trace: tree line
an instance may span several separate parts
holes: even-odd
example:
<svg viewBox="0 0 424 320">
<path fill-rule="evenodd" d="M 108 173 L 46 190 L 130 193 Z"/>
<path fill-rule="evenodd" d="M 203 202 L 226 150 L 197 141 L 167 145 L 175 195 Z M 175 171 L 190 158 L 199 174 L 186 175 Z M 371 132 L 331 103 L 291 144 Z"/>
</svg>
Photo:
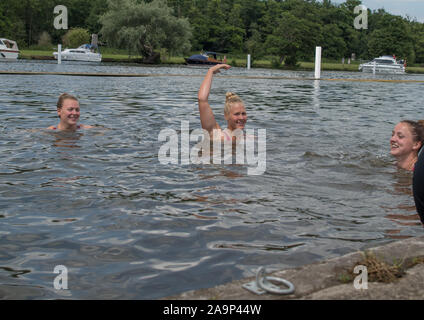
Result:
<svg viewBox="0 0 424 320">
<path fill-rule="evenodd" d="M 0 5 L 0 36 L 16 40 L 20 47 L 29 47 L 45 42 L 60 43 L 67 31 L 54 29 L 53 24 L 54 17 L 53 8 L 60 3 L 68 8 L 68 24 L 71 29 L 83 29 L 89 34 L 94 33 L 99 34 L 99 40 L 108 46 L 124 49 L 133 54 L 137 53 L 154 61 L 158 59 L 158 53 L 162 50 L 166 50 L 171 54 L 184 54 L 203 50 L 234 54 L 251 53 L 253 60 L 269 56 L 273 56 L 288 65 L 294 65 L 299 61 L 313 61 L 315 46 L 320 45 L 323 49 L 324 58 L 336 60 L 349 57 L 354 53 L 357 58 L 368 59 L 384 54 L 388 54 L 407 59 L 408 63 L 424 63 L 424 24 L 407 17 L 393 15 L 382 9 L 368 11 L 368 29 L 355 29 L 354 21 L 357 16 L 354 11 L 355 6 L 361 5 L 361 0 L 347 0 L 340 5 L 327 0 L 135 0 L 22 0 L 1 0 Z"/>
</svg>

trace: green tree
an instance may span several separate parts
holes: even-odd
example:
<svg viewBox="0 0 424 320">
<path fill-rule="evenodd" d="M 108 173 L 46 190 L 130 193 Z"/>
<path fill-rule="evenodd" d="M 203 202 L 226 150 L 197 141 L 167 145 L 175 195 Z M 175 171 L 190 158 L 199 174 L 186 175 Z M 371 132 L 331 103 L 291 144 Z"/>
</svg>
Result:
<svg viewBox="0 0 424 320">
<path fill-rule="evenodd" d="M 281 7 L 281 4 L 277 2 L 274 0 L 268 0 L 270 1 L 266 1 L 265 5 L 264 14 L 260 20 L 260 25 L 262 26 L 261 31 L 265 37 L 268 35 L 272 34 L 275 28 L 275 26 L 276 22 L 280 20 L 283 11 Z"/>
<path fill-rule="evenodd" d="M 325 24 L 322 29 L 322 40 L 321 44 L 325 57 L 335 59 L 339 59 L 347 55 L 347 47 L 345 41 L 343 37 L 343 32 L 341 28 L 335 24 Z"/>
<path fill-rule="evenodd" d="M 242 25 L 245 30 L 246 34 L 246 38 L 250 38 L 252 36 L 252 32 L 260 31 L 261 25 L 261 20 L 265 13 L 266 1 L 250 0 L 239 0 L 241 6 L 240 13 L 240 17 L 242 21 Z M 257 25 L 257 28 L 252 26 Z"/>
<path fill-rule="evenodd" d="M 193 34 L 192 39 L 192 48 L 196 50 L 201 50 L 205 48 L 206 49 L 205 43 L 209 42 L 209 26 L 200 8 L 196 6 L 192 6 L 188 14 L 189 19 L 192 29 Z"/>
<path fill-rule="evenodd" d="M 280 63 L 284 60 L 286 65 L 291 66 L 295 66 L 300 58 L 304 58 L 313 55 L 314 49 L 320 42 L 321 31 L 319 25 L 304 19 L 299 18 L 288 12 L 283 12 L 272 34 L 267 36 L 265 45 L 268 49 L 268 53 L 280 56 Z"/>
<path fill-rule="evenodd" d="M 108 1 L 106 0 L 92 0 L 88 2 L 91 4 L 91 8 L 88 15 L 85 20 L 85 28 L 86 28 L 92 33 L 98 34 L 100 31 L 102 26 L 99 20 L 101 16 L 105 14 L 108 10 Z"/>
<path fill-rule="evenodd" d="M 97 1 L 89 0 L 91 1 L 81 0 L 62 0 L 61 4 L 65 5 L 68 9 L 68 14 L 69 26 L 72 28 L 87 28 L 86 20 L 90 13 L 93 4 L 97 4 Z"/>
<path fill-rule="evenodd" d="M 280 63 L 286 60 L 285 63 L 290 66 L 296 66 L 299 56 L 299 51 L 302 45 L 301 40 L 303 30 L 302 21 L 288 12 L 284 12 L 281 17 L 277 26 L 272 34 L 268 36 L 265 45 L 268 49 L 268 53 L 280 56 Z"/>
<path fill-rule="evenodd" d="M 245 35 L 245 30 L 243 27 L 243 21 L 241 17 L 241 12 L 242 6 L 238 3 L 234 3 L 228 15 L 227 21 L 227 25 L 222 32 L 222 36 L 224 39 L 224 43 L 222 47 L 227 49 L 227 50 L 231 48 L 234 51 L 241 51 L 243 47 Z"/>
<path fill-rule="evenodd" d="M 362 33 L 366 33 L 366 30 L 357 31 L 354 27 L 354 22 L 355 16 L 353 8 L 361 2 L 355 0 L 344 3 L 339 6 L 332 5 L 330 1 L 324 1 L 319 11 L 320 20 L 320 24 L 322 27 L 322 38 L 323 56 L 327 58 L 338 59 L 349 56 L 354 52 L 357 56 L 362 52 L 361 47 L 360 38 Z"/>
<path fill-rule="evenodd" d="M 249 33 L 251 34 L 250 38 L 245 42 L 245 46 L 247 51 L 247 53 L 251 54 L 251 62 L 253 66 L 254 61 L 264 55 L 264 53 L 265 53 L 263 40 L 257 24 L 253 23 L 252 24 L 250 30 L 249 28 Z"/>
<path fill-rule="evenodd" d="M 354 8 L 362 4 L 362 1 L 360 0 L 346 0 L 345 2 L 340 5 L 340 8 L 344 9 L 353 14 L 354 14 Z M 352 22 L 353 24 L 353 19 Z"/>
<path fill-rule="evenodd" d="M 2 34 L 4 38 L 9 36 L 9 31 L 11 28 L 11 22 L 10 18 L 5 15 L 4 12 L 4 4 L 2 3 L 0 3 L 0 34 Z"/>
<path fill-rule="evenodd" d="M 379 17 L 374 26 L 374 30 L 369 34 L 368 41 L 368 46 L 369 54 L 373 57 L 381 55 L 393 54 L 399 57 L 405 58 L 414 63 L 415 57 L 412 34 L 411 33 L 411 29 L 407 22 L 401 16 L 395 16 L 385 13 Z"/>
<path fill-rule="evenodd" d="M 22 12 L 20 12 L 21 3 L 11 0 L 2 0 L 0 3 L 1 10 L 3 14 L 3 18 L 0 19 L 2 21 L 3 27 L 1 30 L 1 36 L 17 41 L 20 48 L 26 46 L 27 40 L 26 31 L 24 21 L 22 17 Z"/>
<path fill-rule="evenodd" d="M 206 17 L 206 21 L 208 26 L 209 32 L 208 38 L 204 44 L 206 50 L 210 50 L 219 51 L 223 51 L 225 45 L 226 45 L 229 34 L 227 34 L 229 27 L 226 22 L 226 12 L 222 5 L 222 0 L 212 0 L 207 4 Z"/>
<path fill-rule="evenodd" d="M 154 0 L 149 3 L 142 1 L 138 2 L 135 0 L 109 0 L 109 10 L 99 19 L 102 24 L 101 34 L 108 44 L 114 46 L 127 48 L 131 52 L 137 52 L 142 55 L 144 63 L 156 63 L 160 61 L 160 53 L 157 51 L 163 48 L 171 52 L 182 52 L 186 51 L 190 48 L 190 44 L 189 40 L 191 35 L 190 25 L 187 19 L 183 18 L 179 19 L 172 15 L 172 9 L 167 6 L 164 0 Z"/>
<path fill-rule="evenodd" d="M 0 6 L 3 6 L 3 14 L 8 22 L 6 33 L 2 33 L 2 37 L 8 35 L 8 37 L 18 42 L 18 45 L 21 47 L 35 43 L 38 39 L 42 31 L 46 30 L 45 27 L 47 17 L 46 8 L 50 6 L 53 0 L 47 0 L 43 1 L 39 0 L 26 0 L 22 1 L 2 0 Z M 50 11 L 52 16 L 53 7 Z"/>
<path fill-rule="evenodd" d="M 424 24 L 413 21 L 411 23 L 411 27 L 412 31 L 414 48 L 415 56 L 415 62 L 418 63 L 424 63 Z"/>
<path fill-rule="evenodd" d="M 167 0 L 167 5 L 172 8 L 174 9 L 174 15 L 179 18 L 187 17 L 189 16 L 189 12 L 194 5 L 196 1 L 194 0 Z"/>
</svg>

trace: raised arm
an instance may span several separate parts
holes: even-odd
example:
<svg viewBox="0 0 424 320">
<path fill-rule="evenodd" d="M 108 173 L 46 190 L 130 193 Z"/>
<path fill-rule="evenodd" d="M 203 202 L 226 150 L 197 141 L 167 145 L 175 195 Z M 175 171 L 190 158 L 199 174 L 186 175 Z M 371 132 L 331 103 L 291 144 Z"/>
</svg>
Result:
<svg viewBox="0 0 424 320">
<path fill-rule="evenodd" d="M 228 69 L 232 66 L 225 64 L 219 64 L 210 68 L 207 73 L 200 87 L 198 94 L 198 98 L 200 117 L 202 128 L 210 132 L 214 129 L 219 129 L 219 125 L 217 124 L 212 110 L 209 104 L 208 99 L 212 83 L 212 79 L 214 74 L 218 73 L 220 69 Z"/>
</svg>

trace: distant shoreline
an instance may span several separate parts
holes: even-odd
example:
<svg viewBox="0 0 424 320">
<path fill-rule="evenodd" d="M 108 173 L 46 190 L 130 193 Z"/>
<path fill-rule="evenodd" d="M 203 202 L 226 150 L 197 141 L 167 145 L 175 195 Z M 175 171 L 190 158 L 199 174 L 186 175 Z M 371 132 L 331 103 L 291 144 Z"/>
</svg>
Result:
<svg viewBox="0 0 424 320">
<path fill-rule="evenodd" d="M 277 68 L 272 66 L 272 62 L 268 60 L 258 60 L 253 63 L 252 68 L 278 69 L 279 70 L 304 71 L 314 71 L 314 62 L 299 62 L 299 66 L 297 68 L 281 66 Z M 101 62 L 121 63 L 143 64 L 141 57 L 128 58 L 130 57 L 120 54 L 104 54 Z M 359 72 L 357 63 L 347 64 L 322 62 L 322 71 L 340 71 Z M 21 50 L 21 54 L 19 55 L 19 59 L 24 60 L 55 60 L 53 54 L 48 55 L 43 51 L 38 52 L 30 50 Z M 160 65 L 181 65 L 185 64 L 184 59 L 180 57 L 173 57 L 168 59 L 164 59 Z M 246 59 L 230 59 L 227 60 L 230 65 L 238 67 L 247 67 Z M 424 74 L 424 67 L 407 67 L 406 72 L 410 74 Z"/>
</svg>

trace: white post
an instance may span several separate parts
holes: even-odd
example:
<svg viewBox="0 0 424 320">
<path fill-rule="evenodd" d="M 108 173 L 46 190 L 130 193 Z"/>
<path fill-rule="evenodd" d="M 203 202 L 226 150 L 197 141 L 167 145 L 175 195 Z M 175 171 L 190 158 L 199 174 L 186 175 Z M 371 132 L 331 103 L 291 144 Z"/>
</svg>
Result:
<svg viewBox="0 0 424 320">
<path fill-rule="evenodd" d="M 321 77 L 321 60 L 322 48 L 318 46 L 317 48 L 316 46 L 315 64 L 315 79 L 320 79 Z"/>
<path fill-rule="evenodd" d="M 61 51 L 62 45 L 60 44 L 58 44 L 58 64 L 61 64 Z"/>
<path fill-rule="evenodd" d="M 250 70 L 251 66 L 251 56 L 252 55 L 248 54 L 247 59 L 247 69 Z"/>
<path fill-rule="evenodd" d="M 376 72 L 376 61 L 374 61 L 373 66 L 373 73 L 375 76 Z"/>
</svg>

